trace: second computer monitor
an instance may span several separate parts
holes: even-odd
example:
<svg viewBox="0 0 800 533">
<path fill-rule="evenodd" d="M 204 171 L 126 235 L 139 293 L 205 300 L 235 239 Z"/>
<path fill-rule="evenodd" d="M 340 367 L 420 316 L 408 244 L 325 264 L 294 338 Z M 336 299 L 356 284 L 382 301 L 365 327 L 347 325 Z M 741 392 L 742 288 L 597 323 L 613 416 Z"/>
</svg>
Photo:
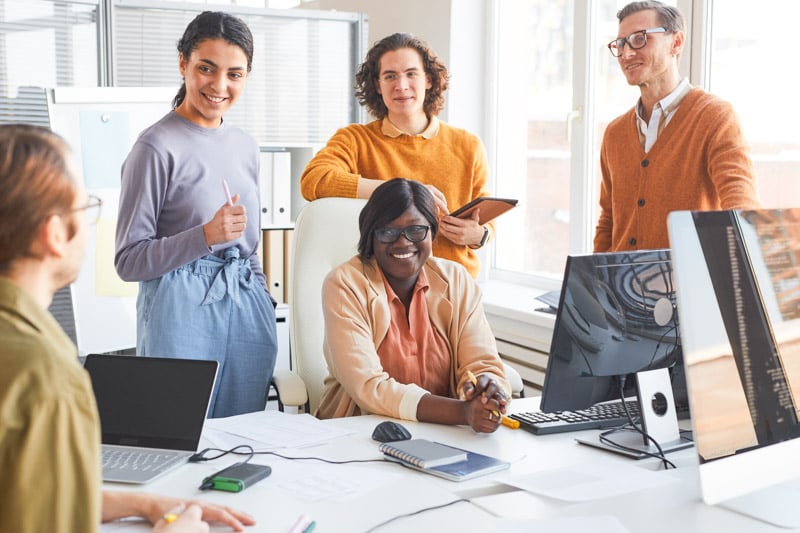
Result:
<svg viewBox="0 0 800 533">
<path fill-rule="evenodd" d="M 569 255 L 567 261 L 542 395 L 541 410 L 548 412 L 585 409 L 595 404 L 620 399 L 620 382 L 625 381 L 625 396 L 635 396 L 635 380 L 626 378 L 641 371 L 670 367 L 676 411 L 680 414 L 689 413 L 681 354 L 681 348 L 669 249 L 577 255 Z"/>
</svg>

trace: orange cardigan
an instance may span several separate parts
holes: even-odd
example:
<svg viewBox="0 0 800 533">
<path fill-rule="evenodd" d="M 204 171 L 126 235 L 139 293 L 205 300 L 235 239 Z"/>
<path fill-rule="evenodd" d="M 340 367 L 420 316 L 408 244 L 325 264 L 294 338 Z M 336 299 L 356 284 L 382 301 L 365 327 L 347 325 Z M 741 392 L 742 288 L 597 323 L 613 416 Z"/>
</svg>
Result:
<svg viewBox="0 0 800 533">
<path fill-rule="evenodd" d="M 382 120 L 377 120 L 367 124 L 354 124 L 338 130 L 308 164 L 301 177 L 301 193 L 309 201 L 324 197 L 356 197 L 358 177 L 387 180 L 397 177 L 402 177 L 433 185 L 444 194 L 451 211 L 478 197 L 489 195 L 488 182 L 488 166 L 484 147 L 478 137 L 464 130 L 450 126 L 440 120 L 437 134 L 429 139 L 419 136 L 401 135 L 397 138 L 384 135 L 381 130 Z M 467 246 L 460 246 L 438 236 L 433 244 L 433 255 L 463 264 L 474 278 L 480 272 L 480 262 L 476 253 Z M 490 233 L 494 226 L 489 223 Z"/>
<path fill-rule="evenodd" d="M 669 123 L 648 153 L 644 153 L 638 136 L 634 109 L 612 121 L 605 131 L 601 149 L 602 182 L 600 196 L 601 213 L 596 229 L 593 249 L 597 252 L 642 249 L 669 248 L 667 215 L 674 210 L 715 210 L 759 207 L 756 179 L 747 144 L 744 138 L 735 112 L 730 104 L 698 88 L 693 88 L 683 100 Z"/>
</svg>

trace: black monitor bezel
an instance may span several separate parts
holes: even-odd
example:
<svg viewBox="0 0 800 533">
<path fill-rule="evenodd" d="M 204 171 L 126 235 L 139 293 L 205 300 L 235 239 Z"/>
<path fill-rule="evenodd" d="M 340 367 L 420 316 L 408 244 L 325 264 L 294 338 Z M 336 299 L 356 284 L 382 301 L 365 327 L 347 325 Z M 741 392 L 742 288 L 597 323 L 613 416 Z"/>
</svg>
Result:
<svg viewBox="0 0 800 533">
<path fill-rule="evenodd" d="M 547 412 L 575 411 L 588 408 L 599 403 L 620 400 L 620 379 L 626 397 L 636 396 L 636 382 L 634 372 L 623 375 L 595 376 L 590 377 L 582 376 L 562 375 L 564 368 L 556 362 L 557 338 L 563 334 L 564 322 L 563 318 L 565 297 L 571 272 L 576 270 L 575 262 L 591 261 L 594 265 L 631 265 L 658 262 L 668 262 L 671 271 L 671 259 L 669 249 L 631 251 L 584 254 L 571 254 L 567 257 L 551 344 L 541 397 L 540 410 Z M 689 416 L 689 404 L 678 331 L 674 336 L 677 350 L 675 363 L 669 368 L 676 408 L 679 417 L 684 418 Z M 592 391 L 590 396 L 578 397 L 575 392 L 578 378 L 586 391 L 587 380 L 591 380 Z M 675 305 L 674 283 L 670 298 Z"/>
</svg>

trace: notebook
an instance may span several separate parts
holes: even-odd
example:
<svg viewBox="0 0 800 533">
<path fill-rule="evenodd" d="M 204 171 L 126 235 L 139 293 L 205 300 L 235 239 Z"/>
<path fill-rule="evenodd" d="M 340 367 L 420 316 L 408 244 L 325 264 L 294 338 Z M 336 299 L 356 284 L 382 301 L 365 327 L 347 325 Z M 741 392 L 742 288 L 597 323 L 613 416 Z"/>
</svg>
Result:
<svg viewBox="0 0 800 533">
<path fill-rule="evenodd" d="M 87 356 L 84 366 L 91 378 L 100 417 L 103 459 L 103 480 L 124 483 L 146 483 L 188 461 L 189 457 L 197 451 L 217 372 L 217 361 L 92 354 Z"/>
<path fill-rule="evenodd" d="M 379 450 L 387 455 L 421 468 L 429 468 L 467 460 L 467 454 L 462 450 L 425 439 L 411 439 L 384 443 L 380 445 Z"/>
<path fill-rule="evenodd" d="M 452 481 L 460 482 L 510 468 L 510 463 L 493 457 L 441 444 L 454 452 L 463 452 L 467 457 L 459 461 L 432 467 L 425 468 L 391 455 L 384 453 L 384 459 L 402 464 L 407 467 L 437 476 Z"/>
</svg>

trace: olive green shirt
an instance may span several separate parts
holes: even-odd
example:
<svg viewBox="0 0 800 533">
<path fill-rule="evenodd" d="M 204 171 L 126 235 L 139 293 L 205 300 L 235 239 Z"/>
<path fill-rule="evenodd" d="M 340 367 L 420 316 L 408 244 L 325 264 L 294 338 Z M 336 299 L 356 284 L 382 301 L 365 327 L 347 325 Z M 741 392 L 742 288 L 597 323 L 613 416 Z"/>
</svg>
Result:
<svg viewBox="0 0 800 533">
<path fill-rule="evenodd" d="M 78 362 L 76 348 L 51 315 L 30 296 L 5 278 L 0 278 L 0 470 L 3 479 L 0 485 L 0 531 L 20 533 L 33 532 L 94 532 L 99 529 L 101 515 L 100 424 L 90 379 Z"/>
</svg>

